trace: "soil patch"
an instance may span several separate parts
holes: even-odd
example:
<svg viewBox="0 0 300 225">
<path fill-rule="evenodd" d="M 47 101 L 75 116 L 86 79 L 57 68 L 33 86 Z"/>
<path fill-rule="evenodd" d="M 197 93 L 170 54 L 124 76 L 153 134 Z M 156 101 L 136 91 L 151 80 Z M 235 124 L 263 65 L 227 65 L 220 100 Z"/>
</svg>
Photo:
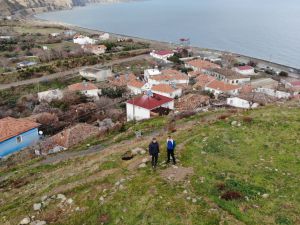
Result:
<svg viewBox="0 0 300 225">
<path fill-rule="evenodd" d="M 179 182 L 184 180 L 189 176 L 193 174 L 194 172 L 192 167 L 184 168 L 186 167 L 178 167 L 172 166 L 162 171 L 160 174 L 164 179 L 171 181 Z"/>
</svg>

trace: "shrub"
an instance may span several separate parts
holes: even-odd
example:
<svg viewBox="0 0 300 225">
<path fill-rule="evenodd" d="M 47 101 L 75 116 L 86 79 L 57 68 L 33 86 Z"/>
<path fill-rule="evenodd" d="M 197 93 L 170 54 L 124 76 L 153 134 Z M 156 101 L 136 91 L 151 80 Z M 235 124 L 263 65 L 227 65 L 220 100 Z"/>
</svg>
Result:
<svg viewBox="0 0 300 225">
<path fill-rule="evenodd" d="M 221 199 L 223 199 L 227 201 L 231 200 L 235 200 L 240 199 L 243 197 L 241 193 L 234 191 L 229 191 L 225 192 L 223 195 L 222 193 Z"/>
</svg>

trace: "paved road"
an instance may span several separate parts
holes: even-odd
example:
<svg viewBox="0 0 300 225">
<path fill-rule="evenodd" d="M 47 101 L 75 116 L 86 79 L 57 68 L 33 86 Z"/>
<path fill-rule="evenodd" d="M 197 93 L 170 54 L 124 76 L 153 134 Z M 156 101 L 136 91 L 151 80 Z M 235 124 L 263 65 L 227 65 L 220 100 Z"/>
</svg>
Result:
<svg viewBox="0 0 300 225">
<path fill-rule="evenodd" d="M 0 84 L 0 90 L 3 90 L 8 89 L 14 87 L 32 84 L 37 83 L 44 81 L 47 81 L 55 79 L 62 77 L 74 75 L 78 74 L 81 69 L 86 67 L 80 67 L 72 69 L 66 71 L 52 74 L 48 75 L 38 78 L 29 79 L 10 83 L 6 84 Z M 109 67 L 113 65 L 131 61 L 145 59 L 149 57 L 149 55 L 147 54 L 142 54 L 144 55 L 140 55 L 128 58 L 114 60 L 104 64 L 98 64 L 91 66 L 94 67 L 100 68 L 103 67 Z"/>
</svg>

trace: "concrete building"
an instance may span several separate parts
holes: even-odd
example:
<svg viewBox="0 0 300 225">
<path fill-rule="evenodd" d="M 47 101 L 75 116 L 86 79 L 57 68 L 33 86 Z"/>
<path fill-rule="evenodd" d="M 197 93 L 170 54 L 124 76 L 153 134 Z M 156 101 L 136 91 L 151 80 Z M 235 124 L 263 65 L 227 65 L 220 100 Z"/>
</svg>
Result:
<svg viewBox="0 0 300 225">
<path fill-rule="evenodd" d="M 143 88 L 145 84 L 145 83 L 142 82 L 138 80 L 131 80 L 133 81 L 129 81 L 127 85 L 127 87 L 131 92 L 132 94 L 137 95 L 142 94 L 143 92 Z"/>
<path fill-rule="evenodd" d="M 40 124 L 24 119 L 16 119 L 11 117 L 7 117 L 0 120 L 0 159 L 10 154 L 21 150 L 39 141 L 39 137 L 38 128 Z"/>
<path fill-rule="evenodd" d="M 99 40 L 104 41 L 109 40 L 110 36 L 110 34 L 108 33 L 104 33 L 100 35 L 99 36 Z"/>
<path fill-rule="evenodd" d="M 99 69 L 92 67 L 88 68 L 85 68 L 80 70 L 80 75 L 84 78 L 91 81 L 95 81 L 99 82 L 106 81 L 108 78 L 113 77 L 113 73 L 112 73 L 111 69 Z"/>
<path fill-rule="evenodd" d="M 39 102 L 45 101 L 48 102 L 52 102 L 54 100 L 59 100 L 63 98 L 63 93 L 62 91 L 58 89 L 53 89 L 55 90 L 50 90 L 42 92 L 39 92 L 38 94 L 38 98 Z"/>
<path fill-rule="evenodd" d="M 245 76 L 250 76 L 255 74 L 255 69 L 253 67 L 249 66 L 246 65 L 246 66 L 235 67 L 234 70 L 238 73 Z"/>
<path fill-rule="evenodd" d="M 127 121 L 148 119 L 155 115 L 156 114 L 155 110 L 160 108 L 164 108 L 165 109 L 170 110 L 174 109 L 174 99 L 166 97 L 161 95 L 155 94 L 151 96 L 145 95 L 129 100 L 126 104 Z"/>
<path fill-rule="evenodd" d="M 148 83 L 152 84 L 150 85 L 167 84 L 175 84 L 188 85 L 189 83 L 189 77 L 185 74 L 182 73 L 176 70 L 169 69 L 167 70 L 163 70 L 160 75 L 150 76 L 148 79 Z"/>
<path fill-rule="evenodd" d="M 170 50 L 165 50 L 157 51 L 153 50 L 150 54 L 150 56 L 151 56 L 156 59 L 161 60 L 165 62 L 169 62 L 168 59 L 170 57 L 174 55 L 174 52 Z"/>
<path fill-rule="evenodd" d="M 208 74 L 215 77 L 217 79 L 221 81 L 225 82 L 229 84 L 240 85 L 251 82 L 250 81 L 250 77 L 247 77 L 240 74 L 234 71 L 229 69 L 219 68 L 215 68 L 206 72 L 208 73 Z"/>
<path fill-rule="evenodd" d="M 188 68 L 192 69 L 197 72 L 200 72 L 205 73 L 210 70 L 217 68 L 220 68 L 220 66 L 211 62 L 199 59 L 194 59 L 196 60 L 192 60 L 185 63 L 185 67 Z"/>
<path fill-rule="evenodd" d="M 234 85 L 230 84 L 217 80 L 213 80 L 205 86 L 204 90 L 208 91 L 212 93 L 217 96 L 217 95 L 222 94 L 236 95 L 238 94 L 241 87 L 237 85 Z"/>
<path fill-rule="evenodd" d="M 232 98 L 227 98 L 227 105 L 238 108 L 248 109 L 252 108 L 256 108 L 260 105 L 257 103 L 253 103 L 247 100 L 239 98 L 240 97 L 234 97 Z"/>
<path fill-rule="evenodd" d="M 85 45 L 92 44 L 90 45 L 96 44 L 96 40 L 88 37 L 87 36 L 79 35 L 75 35 L 73 38 L 73 42 L 80 45 Z"/>
<path fill-rule="evenodd" d="M 273 89 L 267 88 L 256 88 L 254 91 L 254 92 L 261 93 L 274 97 L 280 99 L 287 99 L 293 96 L 291 94 L 287 92 L 279 91 Z"/>
<path fill-rule="evenodd" d="M 144 70 L 144 76 L 145 80 L 149 80 L 147 79 L 151 76 L 156 76 L 161 74 L 161 72 L 157 69 L 146 69 L 148 70 Z"/>
<path fill-rule="evenodd" d="M 68 90 L 71 91 L 79 92 L 87 96 L 87 97 L 91 97 L 97 99 L 99 98 L 99 95 L 101 95 L 101 90 L 99 90 L 97 86 L 89 82 L 83 82 L 81 83 L 76 83 L 68 86 Z"/>
<path fill-rule="evenodd" d="M 167 84 L 158 84 L 160 85 L 156 85 L 152 86 L 151 91 L 154 93 L 165 96 L 171 98 L 178 98 L 182 96 L 182 90 L 181 88 L 177 88 Z"/>
</svg>

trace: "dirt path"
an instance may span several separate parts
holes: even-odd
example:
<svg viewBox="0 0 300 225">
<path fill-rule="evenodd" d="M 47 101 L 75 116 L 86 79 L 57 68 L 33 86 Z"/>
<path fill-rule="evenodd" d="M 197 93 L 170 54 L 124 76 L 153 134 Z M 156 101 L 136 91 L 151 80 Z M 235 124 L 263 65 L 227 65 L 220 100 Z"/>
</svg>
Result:
<svg viewBox="0 0 300 225">
<path fill-rule="evenodd" d="M 8 89 L 14 87 L 26 85 L 33 84 L 45 81 L 53 80 L 61 77 L 72 76 L 78 76 L 79 71 L 86 67 L 80 67 L 62 72 L 52 74 L 40 77 L 41 78 L 36 78 L 19 81 L 6 84 L 0 84 L 0 90 L 3 90 Z M 113 60 L 113 61 L 103 64 L 97 64 L 90 67 L 95 67 L 100 68 L 105 67 L 109 67 L 116 64 L 138 60 L 145 59 L 149 58 L 149 55 L 142 54 L 144 55 L 140 55 L 128 58 L 122 59 Z"/>
</svg>

